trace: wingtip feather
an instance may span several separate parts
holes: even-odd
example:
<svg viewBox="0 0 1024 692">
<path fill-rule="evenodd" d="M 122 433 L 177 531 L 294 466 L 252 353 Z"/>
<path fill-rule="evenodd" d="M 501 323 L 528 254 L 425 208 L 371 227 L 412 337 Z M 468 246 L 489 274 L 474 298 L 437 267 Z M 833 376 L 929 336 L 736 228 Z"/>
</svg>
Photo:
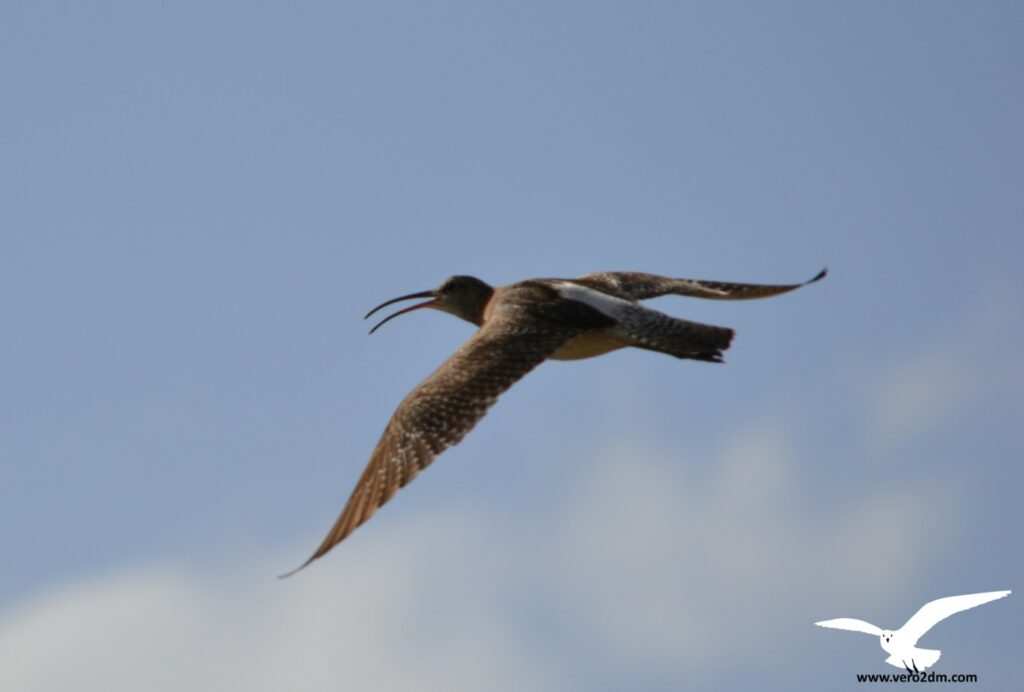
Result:
<svg viewBox="0 0 1024 692">
<path fill-rule="evenodd" d="M 285 573 L 277 575 L 277 579 L 281 580 L 286 579 L 292 576 L 301 571 L 310 565 L 318 556 L 314 555 L 307 560 L 299 566 Z"/>
</svg>

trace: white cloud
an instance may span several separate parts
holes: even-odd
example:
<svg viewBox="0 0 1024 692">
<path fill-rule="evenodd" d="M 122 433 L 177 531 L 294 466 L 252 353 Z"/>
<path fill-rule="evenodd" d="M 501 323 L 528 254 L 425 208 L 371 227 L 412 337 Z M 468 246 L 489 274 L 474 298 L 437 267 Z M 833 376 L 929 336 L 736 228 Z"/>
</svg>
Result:
<svg viewBox="0 0 1024 692">
<path fill-rule="evenodd" d="M 474 516 L 437 518 L 395 531 L 376 532 L 373 543 L 353 544 L 346 559 L 325 560 L 295 578 L 280 583 L 272 576 L 284 561 L 260 560 L 215 574 L 167 568 L 127 570 L 45 594 L 0 619 L 0 689 L 25 691 L 202 690 L 419 690 L 556 689 L 557 676 L 544 668 L 543 657 L 531 654 L 528 641 L 502 626 L 501 593 L 508 583 L 462 580 L 455 566 L 467 556 L 490 553 Z"/>
<path fill-rule="evenodd" d="M 698 462 L 620 450 L 597 467 L 563 535 L 565 590 L 576 584 L 575 598 L 581 616 L 589 617 L 605 645 L 605 655 L 664 668 L 683 665 L 691 671 L 720 671 L 740 654 L 745 662 L 778 658 L 780 642 L 807 634 L 799 629 L 821 615 L 815 608 L 844 599 L 877 600 L 906 588 L 932 553 L 956 511 L 938 485 L 919 484 L 911 494 L 884 489 L 846 507 L 822 508 L 798 483 L 799 465 L 789 443 L 777 427 L 758 427 L 741 434 L 710 464 L 712 474 L 702 481 L 694 472 Z"/>
<path fill-rule="evenodd" d="M 919 354 L 897 365 L 878 383 L 871 415 L 871 425 L 876 438 L 888 441 L 902 439 L 939 423 L 976 396 L 975 383 L 970 377 L 969 366 L 965 366 L 951 350 L 938 350 Z"/>
<path fill-rule="evenodd" d="M 915 345 L 915 349 L 889 361 L 881 357 L 873 359 L 883 367 L 880 375 L 867 378 L 869 390 L 867 398 L 869 432 L 873 440 L 886 443 L 898 442 L 932 430 L 988 398 L 1011 392 L 1017 397 L 1024 392 L 1024 360 L 1018 348 L 1022 327 L 1018 309 L 1001 298 L 994 298 L 977 306 L 930 340 Z"/>
<path fill-rule="evenodd" d="M 714 459 L 701 461 L 629 448 L 608 452 L 552 518 L 547 536 L 533 538 L 481 509 L 378 527 L 367 540 L 354 541 L 294 578 L 280 583 L 271 577 L 286 561 L 265 558 L 213 572 L 157 567 L 119 571 L 45 594 L 0 618 L 0 688 L 23 691 L 90 690 L 377 690 L 586 689 L 589 679 L 574 674 L 574 662 L 557 661 L 515 612 L 521 603 L 556 603 L 560 630 L 579 633 L 601 654 L 588 664 L 606 672 L 656 671 L 662 678 L 679 682 L 732 667 L 739 650 L 747 661 L 778 655 L 780 642 L 805 636 L 809 623 L 833 613 L 813 610 L 820 602 L 834 603 L 837 597 L 880 598 L 911 580 L 954 508 L 929 496 L 929 488 L 918 487 L 913 496 L 884 491 L 846 508 L 821 508 L 800 487 L 798 454 L 779 426 L 759 426 L 737 435 Z M 885 577 L 878 577 L 877 558 L 888 565 Z"/>
</svg>

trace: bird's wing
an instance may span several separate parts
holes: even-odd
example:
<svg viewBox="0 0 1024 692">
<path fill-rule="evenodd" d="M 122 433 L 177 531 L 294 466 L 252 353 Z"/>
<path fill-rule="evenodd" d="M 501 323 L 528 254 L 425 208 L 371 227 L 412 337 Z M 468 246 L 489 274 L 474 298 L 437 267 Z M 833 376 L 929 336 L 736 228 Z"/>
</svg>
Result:
<svg viewBox="0 0 1024 692">
<path fill-rule="evenodd" d="M 815 625 L 828 628 L 838 629 L 859 632 L 875 636 L 881 636 L 882 629 L 872 624 L 862 620 L 850 618 L 838 618 L 831 620 L 816 622 Z"/>
<path fill-rule="evenodd" d="M 903 626 L 899 631 L 902 638 L 913 645 L 937 623 L 954 614 L 1008 596 L 1011 591 L 999 591 L 964 595 L 941 598 L 930 602 L 921 607 Z"/>
<path fill-rule="evenodd" d="M 827 275 L 827 267 L 807 281 L 795 284 L 775 285 L 736 283 L 691 279 L 677 279 L 644 273 L 632 272 L 597 272 L 584 275 L 574 280 L 584 285 L 630 301 L 643 300 L 669 294 L 721 300 L 740 300 L 770 297 L 791 291 L 800 287 L 820 280 Z"/>
<path fill-rule="evenodd" d="M 332 528 L 312 556 L 290 575 L 322 556 L 351 533 L 447 448 L 459 442 L 479 421 L 502 393 L 574 337 L 593 326 L 606 324 L 608 319 L 593 309 L 572 301 L 557 301 L 557 305 L 546 308 L 525 308 L 492 318 L 438 369 L 406 396 L 390 420 L 351 496 Z"/>
</svg>

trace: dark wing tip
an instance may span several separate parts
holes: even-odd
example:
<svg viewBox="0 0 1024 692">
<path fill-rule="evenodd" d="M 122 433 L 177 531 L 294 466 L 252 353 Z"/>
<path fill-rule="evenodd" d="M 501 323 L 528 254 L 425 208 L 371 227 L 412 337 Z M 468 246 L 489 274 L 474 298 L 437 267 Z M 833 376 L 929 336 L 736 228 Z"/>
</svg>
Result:
<svg viewBox="0 0 1024 692">
<path fill-rule="evenodd" d="M 828 273 L 828 268 L 826 265 L 821 271 L 812 278 L 804 283 L 805 285 L 813 283 L 818 281 L 826 277 Z"/>
<path fill-rule="evenodd" d="M 312 557 L 298 567 L 292 570 L 282 574 L 277 575 L 277 579 L 281 580 L 286 579 L 292 576 L 306 568 L 310 564 L 314 561 L 315 557 Z"/>
</svg>

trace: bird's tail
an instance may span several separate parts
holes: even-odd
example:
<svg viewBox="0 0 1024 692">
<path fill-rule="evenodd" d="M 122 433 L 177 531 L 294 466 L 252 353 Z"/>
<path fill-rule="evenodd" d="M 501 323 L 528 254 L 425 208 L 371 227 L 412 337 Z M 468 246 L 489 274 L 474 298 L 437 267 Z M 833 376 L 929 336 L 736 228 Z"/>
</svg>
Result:
<svg viewBox="0 0 1024 692">
<path fill-rule="evenodd" d="M 919 649 L 917 654 L 915 652 L 914 661 L 919 669 L 923 670 L 922 663 L 924 664 L 924 667 L 932 667 L 939 659 L 941 655 L 941 651 L 937 650 L 929 650 Z"/>
<path fill-rule="evenodd" d="M 915 648 L 909 651 L 903 652 L 899 655 L 895 654 L 889 656 L 885 661 L 889 664 L 899 668 L 916 668 L 916 670 L 921 671 L 934 666 L 941 656 L 941 651 L 937 650 L 929 650 Z"/>
<path fill-rule="evenodd" d="M 620 321 L 615 330 L 637 347 L 668 354 L 680 358 L 722 363 L 723 352 L 729 347 L 734 334 L 733 329 L 689 321 L 672 317 L 652 311 L 645 311 L 642 321 L 632 323 L 628 318 Z"/>
</svg>

